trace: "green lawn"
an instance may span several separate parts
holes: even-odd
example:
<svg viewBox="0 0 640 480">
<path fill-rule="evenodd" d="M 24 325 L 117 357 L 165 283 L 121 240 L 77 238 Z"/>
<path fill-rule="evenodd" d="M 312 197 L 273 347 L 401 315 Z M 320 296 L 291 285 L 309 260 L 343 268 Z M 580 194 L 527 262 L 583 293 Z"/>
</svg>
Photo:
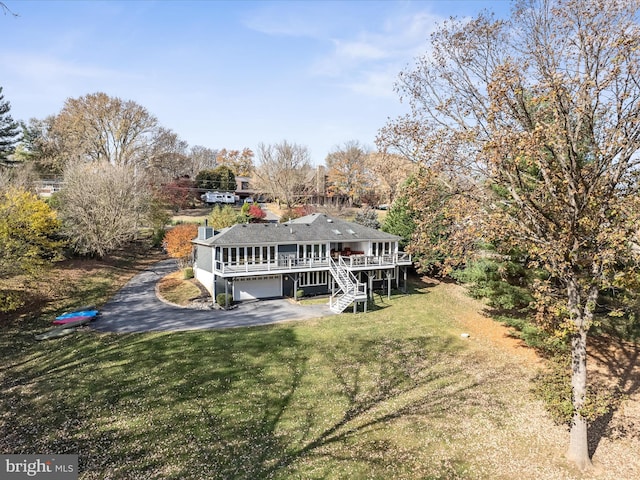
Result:
<svg viewBox="0 0 640 480">
<path fill-rule="evenodd" d="M 455 321 L 479 306 L 473 302 L 452 302 L 444 286 L 422 286 L 411 295 L 380 299 L 376 309 L 368 314 L 345 314 L 312 321 L 290 322 L 268 327 L 203 332 L 117 335 L 85 332 L 47 342 L 35 342 L 29 329 L 2 335 L 2 343 L 0 448 L 1 452 L 80 454 L 80 479 L 397 479 L 512 478 L 504 469 L 531 463 L 530 455 L 549 458 L 565 447 L 539 438 L 532 455 L 531 431 L 521 429 L 522 415 L 541 415 L 528 394 L 528 373 L 504 356 L 494 355 L 480 344 L 461 339 Z"/>
</svg>

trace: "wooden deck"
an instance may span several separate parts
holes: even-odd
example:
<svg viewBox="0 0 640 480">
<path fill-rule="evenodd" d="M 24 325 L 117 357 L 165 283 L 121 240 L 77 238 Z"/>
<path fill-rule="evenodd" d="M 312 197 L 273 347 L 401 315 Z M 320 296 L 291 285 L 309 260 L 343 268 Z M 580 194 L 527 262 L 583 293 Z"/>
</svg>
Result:
<svg viewBox="0 0 640 480">
<path fill-rule="evenodd" d="M 270 262 L 253 262 L 249 261 L 231 262 L 216 261 L 214 274 L 222 276 L 229 276 L 241 274 L 249 275 L 272 274 L 283 274 L 298 271 L 329 270 L 329 258 L 301 258 L 289 257 Z M 340 264 L 347 269 L 356 271 L 365 270 L 373 270 L 383 268 L 391 268 L 397 266 L 408 266 L 412 263 L 410 255 L 400 251 L 401 253 L 378 256 L 371 256 L 360 254 L 354 254 L 339 257 Z"/>
</svg>

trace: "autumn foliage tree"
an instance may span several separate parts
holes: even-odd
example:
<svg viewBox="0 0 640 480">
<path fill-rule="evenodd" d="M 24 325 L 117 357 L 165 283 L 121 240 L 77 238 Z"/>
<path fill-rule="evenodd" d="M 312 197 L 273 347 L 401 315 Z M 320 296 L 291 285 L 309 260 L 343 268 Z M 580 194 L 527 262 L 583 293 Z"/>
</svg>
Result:
<svg viewBox="0 0 640 480">
<path fill-rule="evenodd" d="M 256 204 L 252 204 L 249 208 L 248 212 L 248 216 L 249 216 L 251 220 L 250 221 L 255 223 L 259 222 L 265 218 L 266 217 L 266 213 L 260 206 Z"/>
<path fill-rule="evenodd" d="M 511 18 L 502 22 L 485 13 L 471 21 L 448 21 L 433 35 L 429 54 L 419 58 L 414 68 L 402 73 L 397 88 L 410 101 L 411 113 L 390 123 L 381 133 L 382 144 L 417 160 L 445 180 L 456 177 L 466 196 L 479 202 L 455 224 L 477 229 L 480 238 L 497 238 L 529 254 L 532 266 L 544 269 L 550 275 L 538 287 L 539 321 L 555 327 L 555 334 L 567 336 L 571 347 L 572 417 L 567 457 L 582 469 L 591 465 L 587 437 L 587 337 L 594 320 L 594 311 L 602 290 L 615 286 L 620 264 L 633 269 L 632 239 L 637 233 L 640 150 L 640 30 L 637 21 L 640 10 L 639 0 L 524 0 L 516 2 Z M 553 300 L 556 308 L 544 309 Z"/>
<path fill-rule="evenodd" d="M 408 179 L 415 168 L 415 164 L 403 155 L 381 152 L 372 152 L 367 155 L 366 160 L 366 166 L 369 173 L 368 177 L 372 183 L 374 189 L 386 202 L 390 203 L 394 202 L 400 191 L 403 185 Z"/>
<path fill-rule="evenodd" d="M 0 194 L 0 281 L 19 274 L 26 277 L 32 276 L 61 254 L 63 243 L 59 236 L 60 223 L 55 212 L 45 202 L 38 198 L 34 194 L 22 189 L 10 188 Z M 20 306 L 21 302 L 19 295 L 4 286 L 0 289 L 0 311 L 12 310 Z"/>
<path fill-rule="evenodd" d="M 65 157 L 65 161 L 71 160 L 92 161 L 105 161 L 115 165 L 131 165 L 142 164 L 149 154 L 159 127 L 157 119 L 142 106 L 132 101 L 109 96 L 101 92 L 67 99 L 60 113 L 53 118 L 49 134 L 59 146 L 60 155 Z"/>
<path fill-rule="evenodd" d="M 166 205 L 176 212 L 181 209 L 187 208 L 193 205 L 199 199 L 197 193 L 196 182 L 187 177 L 180 178 L 177 178 L 158 189 L 158 197 L 162 199 Z"/>
<path fill-rule="evenodd" d="M 252 150 L 248 148 L 244 148 L 243 150 L 228 150 L 224 148 L 218 152 L 216 159 L 218 165 L 223 165 L 230 168 L 235 175 L 242 176 L 249 176 L 252 174 L 254 167 L 254 161 L 253 163 L 254 154 Z"/>
<path fill-rule="evenodd" d="M 180 224 L 167 232 L 165 236 L 164 245 L 169 256 L 177 261 L 179 268 L 183 269 L 191 265 L 193 258 L 192 254 L 193 250 L 192 240 L 197 237 L 198 227 L 194 224 Z"/>
<path fill-rule="evenodd" d="M 334 148 L 326 157 L 327 174 L 329 185 L 328 189 L 331 196 L 341 196 L 347 198 L 350 206 L 355 202 L 359 202 L 367 187 L 371 185 L 371 180 L 366 162 L 368 155 L 364 148 L 356 141 L 348 141 L 343 146 Z"/>
</svg>

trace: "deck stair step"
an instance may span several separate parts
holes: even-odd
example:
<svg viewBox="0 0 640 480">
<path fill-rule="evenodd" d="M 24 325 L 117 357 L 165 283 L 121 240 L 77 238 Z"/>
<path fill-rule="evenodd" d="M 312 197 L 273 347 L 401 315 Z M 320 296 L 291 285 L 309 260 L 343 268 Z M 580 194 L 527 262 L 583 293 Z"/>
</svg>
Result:
<svg viewBox="0 0 640 480">
<path fill-rule="evenodd" d="M 358 300 L 362 301 L 367 299 L 366 290 L 366 285 L 358 281 L 355 277 L 346 267 L 346 265 L 340 264 L 330 260 L 330 272 L 339 288 L 339 290 L 331 297 L 330 304 L 330 309 L 335 313 L 342 313 L 349 305 Z"/>
</svg>

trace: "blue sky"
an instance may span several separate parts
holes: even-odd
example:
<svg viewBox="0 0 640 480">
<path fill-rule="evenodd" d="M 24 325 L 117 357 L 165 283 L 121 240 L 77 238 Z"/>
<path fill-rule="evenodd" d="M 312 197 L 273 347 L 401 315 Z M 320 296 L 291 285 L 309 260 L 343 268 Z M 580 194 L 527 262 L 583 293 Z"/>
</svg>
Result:
<svg viewBox="0 0 640 480">
<path fill-rule="evenodd" d="M 373 149 L 376 133 L 388 120 L 406 111 L 392 87 L 398 73 L 412 63 L 415 57 L 427 51 L 429 34 L 449 16 L 469 17 L 486 8 L 507 16 L 511 4 L 507 0 L 445 1 L 204 1 L 56 1 L 2 0 L 18 17 L 0 14 L 0 85 L 15 120 L 41 119 L 59 112 L 67 98 L 99 92 L 137 102 L 157 117 L 161 125 L 176 132 L 191 145 L 201 145 L 215 149 L 255 149 L 259 143 L 274 144 L 285 140 L 308 147 L 314 164 L 321 164 L 332 149 L 354 139 Z"/>
</svg>

